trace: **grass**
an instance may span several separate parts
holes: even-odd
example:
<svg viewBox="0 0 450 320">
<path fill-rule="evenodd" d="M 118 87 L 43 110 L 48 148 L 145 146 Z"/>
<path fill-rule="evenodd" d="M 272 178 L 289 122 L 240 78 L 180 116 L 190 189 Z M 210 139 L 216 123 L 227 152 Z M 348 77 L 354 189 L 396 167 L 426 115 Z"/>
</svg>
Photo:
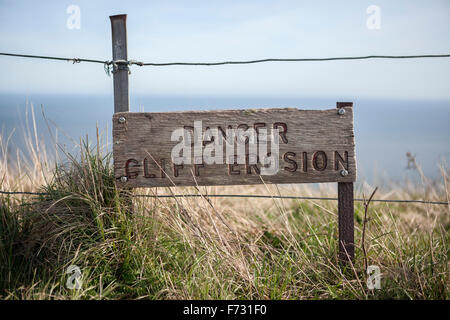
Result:
<svg viewBox="0 0 450 320">
<path fill-rule="evenodd" d="M 449 299 L 449 207 L 417 204 L 370 203 L 365 238 L 368 264 L 379 266 L 382 272 L 381 289 L 368 290 L 361 240 L 364 221 L 364 206 L 357 202 L 355 209 L 356 260 L 350 265 L 340 265 L 337 260 L 337 204 L 333 201 L 314 201 L 274 199 L 178 198 L 133 198 L 131 206 L 127 196 L 115 188 L 111 164 L 112 158 L 98 138 L 96 146 L 81 141 L 77 157 L 68 154 L 64 165 L 53 165 L 35 130 L 28 130 L 32 133 L 28 141 L 29 157 L 18 154 L 15 162 L 11 161 L 5 136 L 0 136 L 0 190 L 48 192 L 40 197 L 1 195 L 0 200 L 0 299 Z M 337 193 L 333 184 L 322 184 L 318 190 L 307 185 L 283 186 L 217 187 L 141 189 L 132 192 L 142 194 L 199 193 L 234 193 L 310 195 L 327 196 Z M 419 199 L 441 200 L 449 198 L 448 171 L 443 169 L 441 182 L 428 180 L 416 166 L 423 182 L 419 185 L 407 183 L 392 190 L 379 190 L 375 198 Z M 65 273 L 70 264 L 80 267 L 82 274 L 81 289 L 68 289 L 66 283 L 71 275 Z M 357 196 L 368 195 L 374 188 L 366 186 L 357 189 Z"/>
</svg>

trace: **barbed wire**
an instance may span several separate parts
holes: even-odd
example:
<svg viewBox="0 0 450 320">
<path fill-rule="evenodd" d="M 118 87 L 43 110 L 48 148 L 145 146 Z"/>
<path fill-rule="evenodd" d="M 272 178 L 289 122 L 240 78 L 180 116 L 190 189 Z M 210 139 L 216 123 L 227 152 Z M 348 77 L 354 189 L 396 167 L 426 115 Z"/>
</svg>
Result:
<svg viewBox="0 0 450 320">
<path fill-rule="evenodd" d="M 169 62 L 165 63 L 147 62 L 142 62 L 134 60 L 104 60 L 80 58 L 57 57 L 53 56 L 32 55 L 13 53 L 4 53 L 0 52 L 0 55 L 7 56 L 28 58 L 52 60 L 65 61 L 76 63 L 84 62 L 97 63 L 103 64 L 107 73 L 109 74 L 111 66 L 113 66 L 113 70 L 119 65 L 124 65 L 128 66 L 132 65 L 145 66 L 212 66 L 227 65 L 250 64 L 273 62 L 316 62 L 331 61 L 354 60 L 381 59 L 408 59 L 431 58 L 446 58 L 450 57 L 450 54 L 434 54 L 412 55 L 378 55 L 356 56 L 331 57 L 319 58 L 271 58 L 254 60 L 236 61 L 204 62 Z"/>
<path fill-rule="evenodd" d="M 280 199 L 303 200 L 315 200 L 336 201 L 339 199 L 335 197 L 324 197 L 302 196 L 290 196 L 268 195 L 258 195 L 236 194 L 184 194 L 162 195 L 136 194 L 130 194 L 131 197 L 160 198 L 184 198 L 182 197 L 191 198 L 197 197 L 214 198 L 257 198 Z M 389 199 L 372 199 L 371 202 L 398 203 L 419 203 L 423 204 L 444 205 L 450 205 L 450 202 L 442 201 L 418 200 L 411 200 Z M 0 190 L 0 194 L 11 195 L 38 195 L 40 196 L 51 195 L 51 193 L 39 192 L 7 191 Z M 354 201 L 359 202 L 364 202 L 366 199 L 356 198 L 355 197 Z"/>
<path fill-rule="evenodd" d="M 7 56 L 19 57 L 30 58 L 40 59 L 53 60 L 66 61 L 75 63 L 86 62 L 97 63 L 106 64 L 104 63 L 109 63 L 109 61 L 98 60 L 94 59 L 76 58 L 59 57 L 51 56 L 31 55 L 24 54 L 10 53 L 0 53 L 0 55 Z"/>
</svg>

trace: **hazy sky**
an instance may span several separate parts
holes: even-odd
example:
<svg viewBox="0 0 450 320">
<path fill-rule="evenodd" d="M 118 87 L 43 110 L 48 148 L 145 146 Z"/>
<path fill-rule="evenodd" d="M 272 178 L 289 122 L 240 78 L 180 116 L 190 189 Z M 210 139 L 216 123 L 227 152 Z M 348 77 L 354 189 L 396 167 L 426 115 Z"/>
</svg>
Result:
<svg viewBox="0 0 450 320">
<path fill-rule="evenodd" d="M 129 58 L 147 62 L 245 60 L 243 59 L 317 57 L 383 54 L 394 55 L 450 53 L 450 0 L 414 1 L 362 1 L 223 1 L 32 1 L 0 0 L 0 52 L 8 52 L 90 58 L 105 60 L 111 59 L 111 37 L 109 15 L 127 13 L 128 17 L 128 42 Z M 133 67 L 130 82 L 131 93 L 148 94 L 260 96 L 299 96 L 349 98 L 355 97 L 413 99 L 450 99 L 450 58 L 422 60 L 383 60 L 305 63 L 273 63 L 237 66 L 203 67 Z M 29 60 L 20 58 L 0 57 L 0 91 L 20 93 L 112 93 L 112 79 L 105 75 L 102 65 L 83 63 L 74 65 L 67 62 Z M 68 29 L 66 23 L 70 15 L 66 12 L 69 5 L 78 5 L 80 9 L 80 29 Z M 366 11 L 371 4 L 380 7 L 380 29 L 368 29 L 366 22 L 370 15 Z"/>
</svg>

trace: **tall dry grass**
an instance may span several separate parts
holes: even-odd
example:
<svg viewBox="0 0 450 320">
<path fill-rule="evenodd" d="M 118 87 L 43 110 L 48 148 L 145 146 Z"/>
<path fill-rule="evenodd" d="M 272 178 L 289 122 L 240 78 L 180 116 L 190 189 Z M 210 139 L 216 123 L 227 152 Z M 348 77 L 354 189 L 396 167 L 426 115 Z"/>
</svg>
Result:
<svg viewBox="0 0 450 320">
<path fill-rule="evenodd" d="M 207 198 L 208 194 L 218 193 L 283 195 L 331 196 L 336 194 L 336 184 L 321 184 L 317 189 L 308 185 L 180 188 L 138 189 L 132 192 L 140 194 L 200 193 L 201 198 L 133 198 L 132 211 L 126 197 L 115 189 L 110 154 L 99 136 L 95 144 L 81 141 L 76 156 L 66 154 L 64 163 L 53 161 L 40 138 L 31 112 L 31 120 L 26 131 L 28 156 L 18 153 L 14 155 L 8 154 L 8 136 L 0 136 L 0 189 L 14 191 L 45 191 L 47 196 L 0 196 L 0 297 L 7 299 L 117 299 L 121 298 L 180 299 L 366 299 L 389 298 L 412 299 L 447 299 L 449 288 L 448 252 L 449 206 L 417 204 L 370 203 L 365 239 L 368 264 L 379 266 L 382 272 L 381 290 L 368 290 L 361 239 L 364 222 L 364 207 L 358 202 L 355 208 L 356 259 L 351 265 L 341 266 L 337 260 L 337 204 L 332 201 L 236 198 Z M 375 198 L 443 200 L 449 198 L 448 169 L 442 169 L 442 181 L 429 181 L 416 164 L 416 170 L 421 179 L 420 185 L 410 182 L 394 188 L 380 188 Z M 78 265 L 82 271 L 82 286 L 80 290 L 68 290 L 66 269 L 70 265 Z M 357 188 L 357 196 L 369 195 L 374 187 L 364 183 Z"/>
</svg>

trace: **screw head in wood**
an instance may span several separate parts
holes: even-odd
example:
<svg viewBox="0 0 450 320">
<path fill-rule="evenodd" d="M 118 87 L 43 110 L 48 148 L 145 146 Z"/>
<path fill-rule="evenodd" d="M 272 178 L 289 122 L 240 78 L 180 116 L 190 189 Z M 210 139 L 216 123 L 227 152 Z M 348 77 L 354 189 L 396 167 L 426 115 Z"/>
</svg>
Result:
<svg viewBox="0 0 450 320">
<path fill-rule="evenodd" d="M 122 124 L 126 122 L 126 121 L 125 117 L 121 116 L 123 117 L 119 117 L 118 122 Z"/>
<path fill-rule="evenodd" d="M 128 181 L 128 178 L 126 176 L 122 176 L 121 178 L 120 176 L 120 181 L 124 183 Z"/>
<path fill-rule="evenodd" d="M 343 108 L 339 108 L 338 111 L 339 116 L 340 115 L 344 115 L 345 113 L 345 109 Z"/>
<path fill-rule="evenodd" d="M 340 175 L 344 177 L 348 175 L 348 171 L 344 169 L 340 171 Z"/>
</svg>

